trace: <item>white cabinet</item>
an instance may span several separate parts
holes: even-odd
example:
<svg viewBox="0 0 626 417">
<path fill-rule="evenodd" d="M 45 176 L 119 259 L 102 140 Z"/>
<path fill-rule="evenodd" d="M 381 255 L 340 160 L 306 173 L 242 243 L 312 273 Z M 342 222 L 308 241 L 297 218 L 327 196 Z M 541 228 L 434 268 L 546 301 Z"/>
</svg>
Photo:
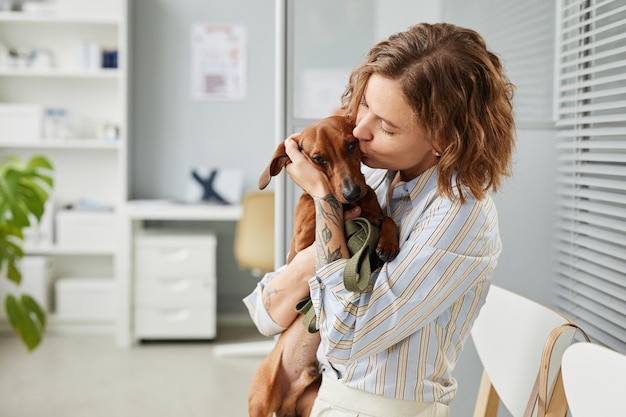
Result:
<svg viewBox="0 0 626 417">
<path fill-rule="evenodd" d="M 48 256 L 54 260 L 53 279 L 77 276 L 112 279 L 116 276 L 117 244 L 102 245 L 103 239 L 118 241 L 118 227 L 121 209 L 127 199 L 128 97 L 128 5 L 126 0 L 59 0 L 55 2 L 44 0 L 47 12 L 0 12 L 0 123 L 4 112 L 19 111 L 23 126 L 28 126 L 30 130 L 22 134 L 20 124 L 13 123 L 11 130 L 0 129 L 0 159 L 12 154 L 25 159 L 36 154 L 44 154 L 54 165 L 55 186 L 45 225 L 51 229 L 77 223 L 71 219 L 71 213 L 62 212 L 59 224 L 54 221 L 55 214 L 72 206 L 105 209 L 109 214 L 107 221 L 114 227 L 95 227 L 86 239 L 79 241 L 64 239 L 60 243 L 55 237 L 59 230 L 43 234 L 44 240 L 31 239 L 25 246 L 27 253 Z M 65 236 L 73 230 L 60 230 Z M 85 318 L 83 325 L 89 325 L 89 319 Z M 107 236 L 98 236 L 101 229 Z M 56 317 L 52 314 L 52 325 Z"/>
<path fill-rule="evenodd" d="M 117 267 L 119 282 L 118 302 L 119 310 L 116 337 L 118 347 L 130 347 L 139 339 L 212 339 L 216 333 L 217 261 L 215 253 L 218 242 L 216 236 L 202 223 L 211 222 L 237 222 L 242 216 L 242 206 L 236 205 L 179 204 L 158 201 L 130 201 L 125 207 L 121 229 L 120 258 Z M 172 230 L 177 230 L 180 223 L 195 225 L 184 230 L 172 236 Z M 150 227 L 156 224 L 162 227 Z"/>
<path fill-rule="evenodd" d="M 134 265 L 134 336 L 139 339 L 213 339 L 216 334 L 216 264 L 215 253 L 217 241 L 214 234 L 193 235 L 177 233 L 158 234 L 145 232 L 135 236 Z"/>
</svg>

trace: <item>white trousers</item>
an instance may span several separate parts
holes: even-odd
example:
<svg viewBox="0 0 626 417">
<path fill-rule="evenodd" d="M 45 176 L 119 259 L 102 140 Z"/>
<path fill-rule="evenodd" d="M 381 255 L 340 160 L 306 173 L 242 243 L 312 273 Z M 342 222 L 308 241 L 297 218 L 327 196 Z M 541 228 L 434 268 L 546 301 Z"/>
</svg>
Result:
<svg viewBox="0 0 626 417">
<path fill-rule="evenodd" d="M 310 417 L 440 417 L 449 417 L 449 406 L 439 403 L 427 403 L 394 399 L 351 388 L 331 377 L 324 375 L 319 392 L 312 409 Z"/>
</svg>

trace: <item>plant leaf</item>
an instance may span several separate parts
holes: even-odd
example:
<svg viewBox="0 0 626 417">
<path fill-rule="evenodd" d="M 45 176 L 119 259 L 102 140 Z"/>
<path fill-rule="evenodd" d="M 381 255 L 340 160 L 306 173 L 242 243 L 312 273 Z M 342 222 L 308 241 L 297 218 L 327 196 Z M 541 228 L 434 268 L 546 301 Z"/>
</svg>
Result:
<svg viewBox="0 0 626 417">
<path fill-rule="evenodd" d="M 54 169 L 53 168 L 53 166 L 45 156 L 39 155 L 35 155 L 29 160 L 27 164 L 27 168 L 36 170 L 42 168 L 50 170 Z"/>
<path fill-rule="evenodd" d="M 21 297 L 22 304 L 26 310 L 30 315 L 34 315 L 36 319 L 36 323 L 42 332 L 45 330 L 46 324 L 46 314 L 35 299 L 30 296 L 26 294 L 22 294 Z"/>
<path fill-rule="evenodd" d="M 34 350 L 40 343 L 45 329 L 45 314 L 36 301 L 27 295 L 22 295 L 20 300 L 9 294 L 5 299 L 5 308 L 11 325 L 15 332 L 21 339 L 28 349 L 30 351 Z"/>
<path fill-rule="evenodd" d="M 17 257 L 19 258 L 23 256 L 23 252 L 18 243 L 23 237 L 20 229 L 17 229 L 8 224 L 0 224 L 0 272 L 4 269 L 2 267 L 5 260 L 11 259 Z"/>
<path fill-rule="evenodd" d="M 17 267 L 17 262 L 21 257 L 14 256 L 8 259 L 7 272 L 7 278 L 12 281 L 17 285 L 21 284 L 22 277 L 21 272 Z"/>
<path fill-rule="evenodd" d="M 9 222 L 15 226 L 21 229 L 30 226 L 30 221 L 27 214 L 26 210 L 22 206 L 21 204 L 17 203 L 12 206 L 10 210 L 12 216 Z"/>
<path fill-rule="evenodd" d="M 23 229 L 31 224 L 35 220 L 40 221 L 45 209 L 45 204 L 49 197 L 49 191 L 54 183 L 52 175 L 53 166 L 45 156 L 38 155 L 29 159 L 25 165 L 20 158 L 13 156 L 7 156 L 0 165 L 0 272 L 4 271 L 6 278 L 19 285 L 22 277 L 18 262 L 23 256 L 22 244 L 23 238 Z M 5 297 L 5 309 L 11 325 L 30 351 L 38 346 L 42 339 L 46 323 L 46 315 L 37 302 L 29 295 L 23 294 L 19 299 L 10 294 Z"/>
<path fill-rule="evenodd" d="M 36 217 L 37 221 L 40 221 L 45 208 L 45 202 L 49 195 L 38 185 L 32 181 L 25 181 L 22 185 L 23 188 L 27 186 L 30 188 L 21 189 L 19 191 L 22 202 L 25 208 Z"/>
<path fill-rule="evenodd" d="M 15 329 L 18 334 L 20 332 L 16 329 L 20 329 L 24 326 L 22 325 L 23 319 L 21 310 L 17 299 L 11 294 L 7 294 L 5 298 L 5 310 L 8 316 L 9 322 L 13 329 Z"/>
</svg>

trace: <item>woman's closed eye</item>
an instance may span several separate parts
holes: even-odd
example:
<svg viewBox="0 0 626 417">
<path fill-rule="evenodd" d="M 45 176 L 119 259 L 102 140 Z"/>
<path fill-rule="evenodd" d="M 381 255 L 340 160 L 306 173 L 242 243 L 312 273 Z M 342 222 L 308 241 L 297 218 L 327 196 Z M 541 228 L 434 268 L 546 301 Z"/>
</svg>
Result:
<svg viewBox="0 0 626 417">
<path fill-rule="evenodd" d="M 380 132 L 386 135 L 392 136 L 394 133 L 384 128 L 382 119 L 379 121 L 379 125 L 378 127 Z"/>
<path fill-rule="evenodd" d="M 385 128 L 383 125 L 384 120 L 379 118 L 378 123 L 378 130 L 383 134 L 390 136 L 394 134 L 395 133 Z M 360 100 L 360 101 L 359 105 L 365 107 L 365 108 L 369 108 L 369 107 L 365 99 L 365 96 L 363 95 Z"/>
</svg>

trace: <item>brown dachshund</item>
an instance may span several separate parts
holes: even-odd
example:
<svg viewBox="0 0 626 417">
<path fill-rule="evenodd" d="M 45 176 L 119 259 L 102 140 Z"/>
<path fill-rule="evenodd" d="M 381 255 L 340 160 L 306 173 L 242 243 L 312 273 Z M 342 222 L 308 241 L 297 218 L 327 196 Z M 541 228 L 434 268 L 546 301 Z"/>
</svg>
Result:
<svg viewBox="0 0 626 417">
<path fill-rule="evenodd" d="M 298 140 L 301 151 L 327 178 L 333 195 L 347 209 L 359 205 L 361 209 L 361 216 L 380 227 L 380 236 L 376 251 L 381 260 L 388 261 L 394 258 L 399 251 L 399 240 L 397 226 L 391 218 L 384 216 L 374 192 L 366 183 L 361 170 L 361 156 L 357 139 L 352 135 L 353 125 L 343 116 L 331 116 L 307 127 L 301 133 Z M 320 341 L 318 333 L 309 333 L 300 319 L 296 319 L 279 337 L 274 347 L 253 376 L 249 396 L 249 417 L 271 417 L 274 412 L 277 417 L 308 417 L 317 394 L 321 380 L 316 353 Z M 297 252 L 313 244 L 315 239 L 315 211 L 313 199 L 308 194 L 303 193 L 295 209 L 294 218 L 295 227 L 290 251 L 287 262 L 291 261 Z M 272 176 L 276 176 L 290 161 L 285 151 L 285 147 L 282 142 L 276 150 L 270 163 L 259 179 L 259 188 L 264 189 L 269 183 Z"/>
</svg>

